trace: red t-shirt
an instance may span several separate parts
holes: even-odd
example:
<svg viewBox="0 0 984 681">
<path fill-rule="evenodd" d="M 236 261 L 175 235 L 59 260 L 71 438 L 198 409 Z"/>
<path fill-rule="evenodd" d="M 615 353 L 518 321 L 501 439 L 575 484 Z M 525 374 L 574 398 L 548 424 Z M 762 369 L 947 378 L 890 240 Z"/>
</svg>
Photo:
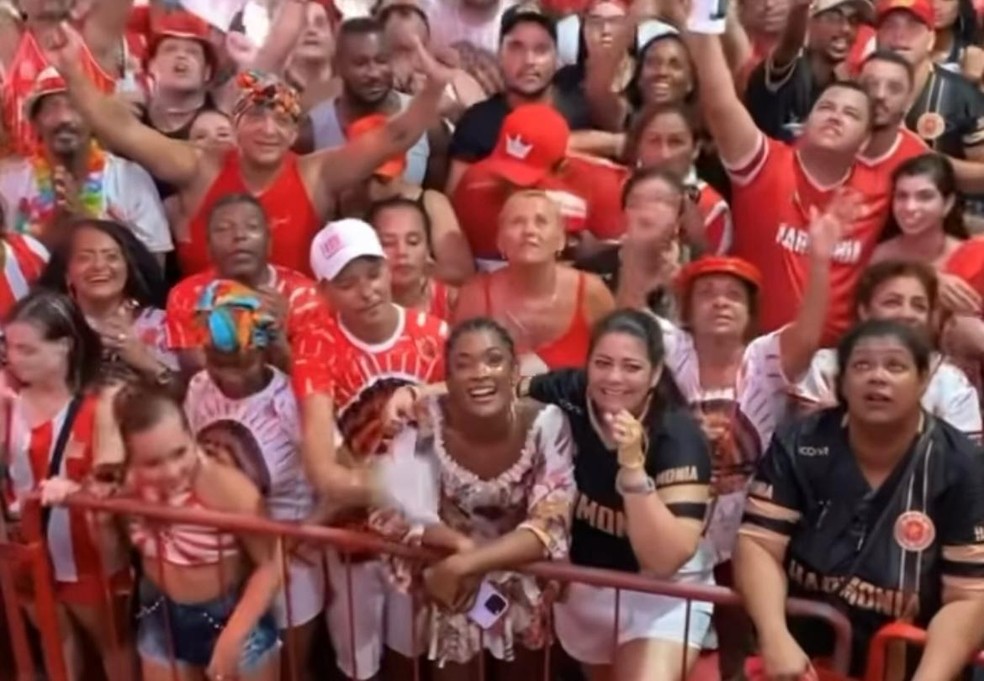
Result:
<svg viewBox="0 0 984 681">
<path fill-rule="evenodd" d="M 868 159 L 859 155 L 858 162 L 863 165 L 883 179 L 884 199 L 890 206 L 892 189 L 892 177 L 897 168 L 908 159 L 925 154 L 929 151 L 928 147 L 918 135 L 908 129 L 901 127 L 893 145 L 884 155 L 876 159 Z"/>
<path fill-rule="evenodd" d="M 709 253 L 724 255 L 730 253 L 734 242 L 734 229 L 730 209 L 727 203 L 716 189 L 702 180 L 697 180 L 696 186 L 699 192 L 697 200 L 697 209 L 703 221 L 705 242 Z"/>
<path fill-rule="evenodd" d="M 860 274 L 869 261 L 884 226 L 888 208 L 884 199 L 886 177 L 860 164 L 855 165 L 842 183 L 831 187 L 819 187 L 803 168 L 795 148 L 760 134 L 760 145 L 750 160 L 740 168 L 728 169 L 732 182 L 732 208 L 735 225 L 735 238 L 732 254 L 753 263 L 761 271 L 763 279 L 759 324 L 762 332 L 770 332 L 794 320 L 802 301 L 808 276 L 809 213 L 811 207 L 823 208 L 836 190 L 843 187 L 858 191 L 864 198 L 860 217 L 836 247 L 831 264 L 831 284 L 832 292 L 823 342 L 828 345 L 833 344 L 854 320 L 854 292 Z"/>
<path fill-rule="evenodd" d="M 201 291 L 217 277 L 213 269 L 182 279 L 169 293 L 166 312 L 166 344 L 172 351 L 201 347 L 204 341 L 201 330 L 195 320 L 196 308 Z M 320 298 L 314 282 L 298 272 L 271 264 L 270 286 L 287 300 L 286 332 L 289 340 L 297 338 L 304 329 L 322 323 L 329 315 Z"/>
<path fill-rule="evenodd" d="M 449 329 L 445 322 L 419 310 L 409 310 L 399 307 L 400 319 L 397 330 L 390 339 L 378 344 L 368 344 L 354 337 L 342 324 L 337 316 L 333 316 L 324 324 L 306 329 L 292 346 L 293 363 L 291 375 L 295 391 L 299 399 L 318 393 L 329 394 L 333 400 L 338 427 L 350 451 L 360 457 L 386 453 L 388 441 L 382 431 L 381 414 L 391 395 L 401 386 L 434 383 L 444 379 L 444 345 Z"/>
</svg>

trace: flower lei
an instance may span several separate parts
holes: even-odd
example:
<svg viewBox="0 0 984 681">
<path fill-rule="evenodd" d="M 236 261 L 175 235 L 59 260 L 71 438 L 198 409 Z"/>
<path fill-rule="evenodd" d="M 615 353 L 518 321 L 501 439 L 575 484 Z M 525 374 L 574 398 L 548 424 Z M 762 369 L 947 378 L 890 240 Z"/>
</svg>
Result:
<svg viewBox="0 0 984 681">
<path fill-rule="evenodd" d="M 19 207 L 15 229 L 22 233 L 33 233 L 49 227 L 58 207 L 52 166 L 43 152 L 39 150 L 31 159 L 33 174 L 37 192 L 32 199 L 23 199 Z M 106 164 L 106 154 L 94 140 L 87 153 L 85 178 L 79 185 L 78 203 L 86 216 L 97 217 L 102 214 L 104 198 L 103 193 L 103 177 Z"/>
</svg>

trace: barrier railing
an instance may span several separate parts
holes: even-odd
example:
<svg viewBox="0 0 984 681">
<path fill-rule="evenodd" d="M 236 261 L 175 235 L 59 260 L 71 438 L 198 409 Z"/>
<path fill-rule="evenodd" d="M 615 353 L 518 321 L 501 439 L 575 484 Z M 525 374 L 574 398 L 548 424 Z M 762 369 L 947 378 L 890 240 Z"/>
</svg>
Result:
<svg viewBox="0 0 984 681">
<path fill-rule="evenodd" d="M 888 625 L 879 630 L 873 638 L 870 646 L 866 669 L 865 681 L 887 681 L 886 675 L 890 668 L 889 649 L 893 643 L 897 642 L 912 646 L 924 647 L 928 637 L 926 630 L 901 622 L 897 622 Z M 984 652 L 980 652 L 967 662 L 974 665 L 984 666 Z"/>
<path fill-rule="evenodd" d="M 34 615 L 35 624 L 40 634 L 43 664 L 50 677 L 57 679 L 66 678 L 66 669 L 59 641 L 60 637 L 57 620 L 53 580 L 46 547 L 43 541 L 31 541 L 21 544 L 6 541 L 8 529 L 0 516 L 0 597 L 6 617 L 6 629 L 9 639 L 16 681 L 36 681 L 38 677 L 26 622 L 19 609 L 23 601 L 18 585 L 18 578 L 27 577 L 30 584 L 31 595 L 28 600 Z"/>
<path fill-rule="evenodd" d="M 99 499 L 78 494 L 68 501 L 68 506 L 86 511 L 144 518 L 161 523 L 188 524 L 248 535 L 263 535 L 333 550 L 341 554 L 377 554 L 402 558 L 417 565 L 430 563 L 446 555 L 432 549 L 391 542 L 375 535 L 339 528 L 281 523 L 266 519 L 208 510 L 192 510 L 154 505 L 126 498 Z M 741 606 L 740 598 L 735 592 L 722 587 L 681 583 L 656 579 L 645 575 L 582 567 L 560 562 L 536 562 L 516 571 L 542 580 L 614 589 L 616 594 L 612 642 L 613 650 L 617 640 L 621 592 L 626 591 L 678 598 L 688 603 L 684 631 L 688 631 L 692 602 L 708 602 L 718 605 Z M 51 572 L 41 531 L 39 502 L 35 496 L 24 503 L 23 524 L 27 545 L 0 547 L 0 564 L 15 557 L 27 565 L 37 586 L 36 615 L 45 651 L 45 663 L 50 681 L 66 681 L 65 664 L 61 658 L 54 593 L 51 588 L 42 588 L 42 583 L 51 584 Z M 831 670 L 846 675 L 850 663 L 851 627 L 844 615 L 827 604 L 799 599 L 788 599 L 787 610 L 790 614 L 823 620 L 833 629 L 836 645 L 830 660 Z M 287 657 L 288 678 L 301 678 L 292 639 L 283 648 Z M 19 646 L 24 644 L 23 625 L 15 607 L 5 595 L 7 606 L 7 618 L 15 628 L 20 621 Z M 28 653 L 22 648 L 16 660 L 23 679 L 33 672 Z M 544 647 L 543 679 L 550 678 L 550 644 Z M 345 561 L 346 582 L 349 590 L 348 603 L 352 605 L 351 562 Z M 420 679 L 420 658 L 414 661 L 413 679 Z M 479 655 L 480 680 L 485 678 L 484 655 Z M 355 612 L 349 605 L 349 626 L 354 627 Z M 352 675 L 361 678 L 357 667 Z M 283 552 L 287 575 L 287 555 Z M 290 591 L 289 579 L 284 588 Z M 686 656 L 686 638 L 683 647 Z"/>
</svg>

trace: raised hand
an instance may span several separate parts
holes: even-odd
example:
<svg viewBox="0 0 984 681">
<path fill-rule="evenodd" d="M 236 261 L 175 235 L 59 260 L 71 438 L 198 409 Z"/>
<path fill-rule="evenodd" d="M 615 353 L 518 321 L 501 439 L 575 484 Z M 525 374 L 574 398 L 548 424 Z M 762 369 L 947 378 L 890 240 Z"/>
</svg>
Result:
<svg viewBox="0 0 984 681">
<path fill-rule="evenodd" d="M 832 257 L 839 242 L 849 230 L 861 211 L 863 199 L 857 192 L 849 191 L 840 191 L 832 198 L 822 212 L 815 207 L 810 206 L 810 222 L 809 226 L 810 244 L 810 254 L 815 259 L 827 261 Z"/>
<path fill-rule="evenodd" d="M 64 76 L 80 68 L 83 45 L 81 36 L 69 26 L 67 22 L 63 22 L 50 26 L 41 25 L 36 31 L 38 42 L 48 63 Z"/>
<path fill-rule="evenodd" d="M 416 52 L 416 70 L 426 76 L 430 86 L 436 88 L 443 90 L 451 81 L 453 74 L 452 69 L 439 61 L 434 57 L 420 39 L 416 35 L 413 39 Z"/>
</svg>

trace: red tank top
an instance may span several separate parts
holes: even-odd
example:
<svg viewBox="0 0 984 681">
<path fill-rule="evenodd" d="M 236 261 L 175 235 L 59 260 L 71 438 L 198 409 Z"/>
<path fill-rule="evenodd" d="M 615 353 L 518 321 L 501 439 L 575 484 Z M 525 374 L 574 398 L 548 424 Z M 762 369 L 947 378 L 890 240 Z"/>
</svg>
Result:
<svg viewBox="0 0 984 681">
<path fill-rule="evenodd" d="M 451 320 L 451 313 L 449 295 L 449 287 L 442 282 L 436 279 L 432 279 L 430 283 L 431 291 L 429 306 L 427 312 L 431 315 L 445 321 Z"/>
<path fill-rule="evenodd" d="M 288 153 L 276 178 L 266 190 L 255 195 L 265 210 L 271 234 L 270 263 L 299 271 L 311 277 L 309 247 L 321 226 L 300 174 L 296 154 Z M 182 276 L 188 276 L 204 271 L 211 265 L 208 254 L 206 237 L 208 216 L 217 200 L 230 194 L 250 193 L 242 178 L 238 150 L 230 150 L 224 157 L 221 169 L 192 218 L 190 222 L 186 240 L 177 242 L 177 252 Z"/>
<path fill-rule="evenodd" d="M 586 274 L 579 271 L 574 314 L 566 331 L 554 340 L 543 344 L 530 352 L 538 357 L 549 370 L 583 367 L 586 361 L 590 341 L 591 329 L 584 312 L 584 300 L 586 284 Z M 483 283 L 486 312 L 491 315 L 492 308 L 489 276 L 483 276 Z"/>
<path fill-rule="evenodd" d="M 25 30 L 22 34 L 15 54 L 7 71 L 0 94 L 4 127 L 10 138 L 4 141 L 1 157 L 12 152 L 22 156 L 30 156 L 37 144 L 37 139 L 25 110 L 25 102 L 32 93 L 37 76 L 49 65 L 32 32 Z M 112 93 L 115 88 L 115 79 L 103 70 L 84 43 L 81 52 L 82 66 L 84 71 L 103 93 Z"/>
</svg>

